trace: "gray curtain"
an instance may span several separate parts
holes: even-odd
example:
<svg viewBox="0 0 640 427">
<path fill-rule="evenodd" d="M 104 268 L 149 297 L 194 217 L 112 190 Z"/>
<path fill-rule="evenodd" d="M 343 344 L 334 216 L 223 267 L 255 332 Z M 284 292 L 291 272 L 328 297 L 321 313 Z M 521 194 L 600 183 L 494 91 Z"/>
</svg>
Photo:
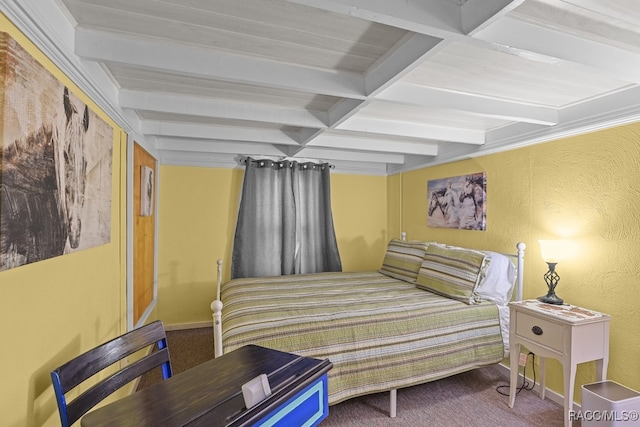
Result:
<svg viewBox="0 0 640 427">
<path fill-rule="evenodd" d="M 335 234 L 331 209 L 330 184 L 330 166 L 325 163 L 300 163 L 288 160 L 276 161 L 247 158 L 233 249 L 231 278 L 271 276 L 336 271 L 342 270 Z"/>
</svg>

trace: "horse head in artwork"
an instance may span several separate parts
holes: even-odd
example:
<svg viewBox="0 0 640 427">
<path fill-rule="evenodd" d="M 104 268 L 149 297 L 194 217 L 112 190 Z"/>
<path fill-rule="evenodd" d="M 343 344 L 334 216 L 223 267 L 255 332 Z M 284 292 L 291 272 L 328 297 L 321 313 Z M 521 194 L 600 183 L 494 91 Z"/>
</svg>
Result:
<svg viewBox="0 0 640 427">
<path fill-rule="evenodd" d="M 58 182 L 58 207 L 66 228 L 69 246 L 74 249 L 79 247 L 81 231 L 81 215 L 84 204 L 87 164 L 84 151 L 84 137 L 89 127 L 89 114 L 87 105 L 80 111 L 70 98 L 68 88 L 65 87 L 63 96 L 64 116 L 65 121 L 57 133 L 56 148 L 55 152 L 56 158 L 56 174 Z"/>
<path fill-rule="evenodd" d="M 478 220 L 482 218 L 484 201 L 486 197 L 486 194 L 484 190 L 482 185 L 477 181 L 479 180 L 474 180 L 471 176 L 467 176 L 465 184 L 460 194 L 460 202 L 463 202 L 466 198 L 470 198 L 474 205 L 474 218 Z"/>
<path fill-rule="evenodd" d="M 445 193 L 446 189 L 432 191 L 429 200 L 428 215 L 431 216 L 437 207 L 439 208 L 444 216 L 445 211 L 443 207 Z"/>
</svg>

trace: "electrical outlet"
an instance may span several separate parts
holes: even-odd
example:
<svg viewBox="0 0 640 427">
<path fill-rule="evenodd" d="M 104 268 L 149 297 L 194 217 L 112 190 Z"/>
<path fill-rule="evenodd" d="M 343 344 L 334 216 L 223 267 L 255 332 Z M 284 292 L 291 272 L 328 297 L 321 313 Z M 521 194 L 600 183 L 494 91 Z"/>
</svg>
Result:
<svg viewBox="0 0 640 427">
<path fill-rule="evenodd" d="M 520 353 L 519 361 L 519 365 L 521 366 L 525 366 L 527 361 L 527 354 L 525 353 Z"/>
</svg>

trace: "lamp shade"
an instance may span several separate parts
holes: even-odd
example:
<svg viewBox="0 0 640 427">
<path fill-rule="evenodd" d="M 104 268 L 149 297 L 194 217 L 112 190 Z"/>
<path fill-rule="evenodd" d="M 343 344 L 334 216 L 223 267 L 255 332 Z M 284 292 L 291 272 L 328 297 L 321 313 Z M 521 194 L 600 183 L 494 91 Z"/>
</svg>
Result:
<svg viewBox="0 0 640 427">
<path fill-rule="evenodd" d="M 569 254 L 572 250 L 572 246 L 571 241 L 565 240 L 539 240 L 541 251 L 541 255 L 543 260 L 548 263 L 557 263 L 562 260 L 567 258 Z"/>
</svg>

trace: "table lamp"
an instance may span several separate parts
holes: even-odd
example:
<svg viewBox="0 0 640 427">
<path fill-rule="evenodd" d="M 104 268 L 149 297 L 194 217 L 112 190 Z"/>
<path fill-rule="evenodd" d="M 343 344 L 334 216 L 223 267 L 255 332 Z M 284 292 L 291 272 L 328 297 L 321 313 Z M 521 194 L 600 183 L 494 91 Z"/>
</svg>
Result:
<svg viewBox="0 0 640 427">
<path fill-rule="evenodd" d="M 555 270 L 558 261 L 566 255 L 567 250 L 569 250 L 566 241 L 560 240 L 540 240 L 541 253 L 543 260 L 548 264 L 548 270 L 543 276 L 548 288 L 547 294 L 538 298 L 539 301 L 550 304 L 559 305 L 563 305 L 563 300 L 556 295 L 555 289 L 560 279 L 560 277 Z"/>
</svg>

